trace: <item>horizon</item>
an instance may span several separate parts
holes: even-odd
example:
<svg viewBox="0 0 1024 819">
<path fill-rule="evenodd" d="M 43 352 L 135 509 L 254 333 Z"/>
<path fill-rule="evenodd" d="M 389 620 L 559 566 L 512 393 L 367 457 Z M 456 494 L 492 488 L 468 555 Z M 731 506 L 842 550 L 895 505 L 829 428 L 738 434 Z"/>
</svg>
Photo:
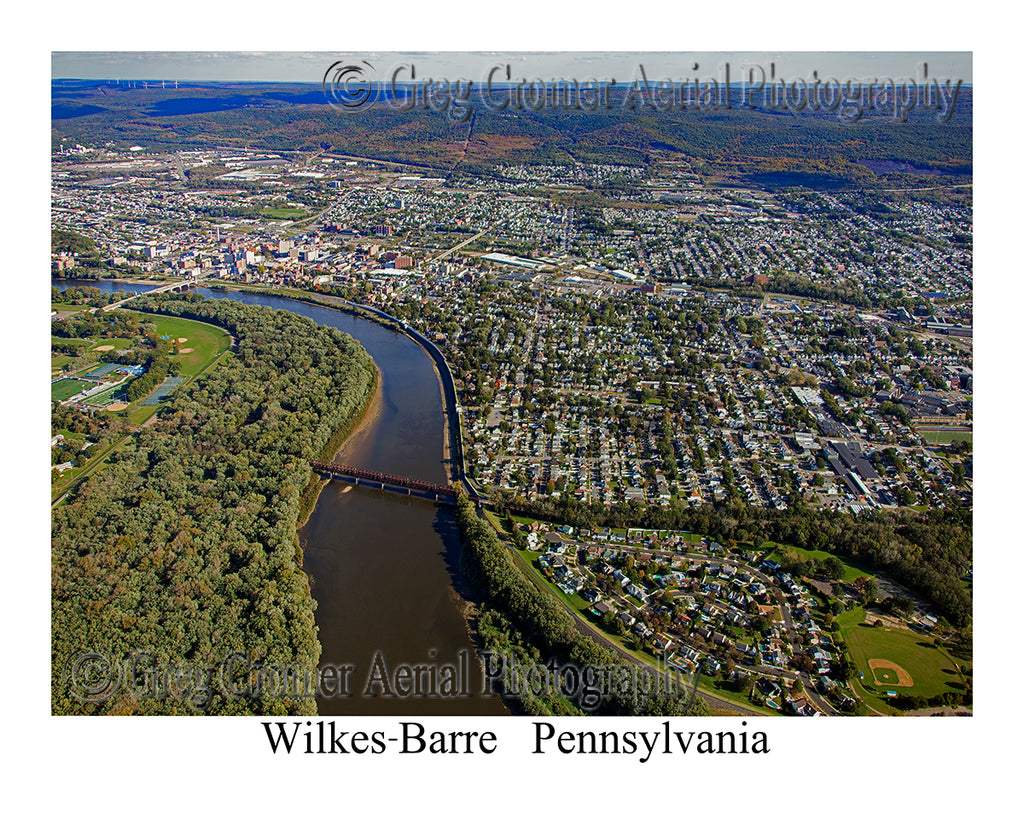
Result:
<svg viewBox="0 0 1024 819">
<path fill-rule="evenodd" d="M 629 84 L 642 66 L 651 80 L 717 77 L 726 65 L 741 78 L 745 69 L 760 68 L 769 76 L 774 65 L 779 79 L 792 80 L 834 77 L 839 80 L 926 78 L 960 80 L 963 85 L 973 85 L 973 52 L 875 51 L 828 52 L 800 51 L 720 51 L 716 52 L 618 51 L 586 52 L 524 51 L 370 51 L 341 54 L 337 52 L 51 52 L 51 83 L 60 80 L 99 81 L 174 81 L 183 82 L 320 84 L 328 67 L 341 58 L 367 62 L 377 70 L 390 70 L 402 65 L 415 66 L 419 78 L 430 76 L 452 79 L 471 79 L 485 75 L 492 66 L 508 64 L 513 78 L 615 78 L 615 84 Z"/>
</svg>

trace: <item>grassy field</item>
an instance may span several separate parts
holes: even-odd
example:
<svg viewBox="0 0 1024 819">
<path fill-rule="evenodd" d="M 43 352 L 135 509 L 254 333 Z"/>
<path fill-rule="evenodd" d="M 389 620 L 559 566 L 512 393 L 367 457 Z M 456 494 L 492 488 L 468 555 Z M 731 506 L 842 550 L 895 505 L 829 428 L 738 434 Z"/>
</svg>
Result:
<svg viewBox="0 0 1024 819">
<path fill-rule="evenodd" d="M 260 214 L 263 218 L 277 220 L 292 220 L 303 219 L 309 216 L 309 212 L 298 208 L 278 207 L 268 207 L 260 210 Z"/>
<path fill-rule="evenodd" d="M 89 340 L 92 342 L 89 346 L 89 351 L 103 352 L 107 350 L 99 350 L 100 347 L 110 347 L 116 350 L 121 350 L 128 349 L 134 346 L 133 340 L 122 338 L 93 337 Z"/>
<path fill-rule="evenodd" d="M 923 440 L 933 444 L 941 444 L 950 443 L 956 441 L 966 441 L 971 442 L 973 437 L 973 431 L 963 431 L 955 430 L 951 431 L 929 430 L 919 430 L 918 433 Z"/>
<path fill-rule="evenodd" d="M 57 343 L 74 346 L 81 346 L 86 347 L 91 346 L 93 342 L 89 339 L 77 338 L 67 338 L 51 335 L 51 343 Z"/>
<path fill-rule="evenodd" d="M 72 367 L 77 360 L 73 357 L 63 354 L 51 355 L 51 375 L 56 375 L 60 373 L 66 365 L 72 365 Z"/>
<path fill-rule="evenodd" d="M 230 344 L 230 337 L 223 329 L 200 322 L 176 317 L 147 314 L 147 319 L 155 322 L 158 336 L 169 336 L 166 343 L 171 344 L 182 338 L 187 340 L 176 344 L 181 351 L 172 355 L 172 360 L 176 360 L 180 365 L 182 376 L 192 379 L 220 361 Z M 157 412 L 159 406 L 146 406 L 135 404 L 127 410 L 128 420 L 135 425 L 141 425 Z"/>
<path fill-rule="evenodd" d="M 65 378 L 51 384 L 51 400 L 56 401 L 63 401 L 80 392 L 87 388 L 91 384 L 81 380 Z"/>
<path fill-rule="evenodd" d="M 829 557 L 835 557 L 844 565 L 844 574 L 843 581 L 852 582 L 861 577 L 874 577 L 870 573 L 863 571 L 839 555 L 835 555 L 821 550 L 811 550 L 769 542 L 774 547 L 772 552 L 765 555 L 770 559 L 778 560 L 784 551 L 790 551 L 795 553 L 805 560 L 824 560 Z"/>
<path fill-rule="evenodd" d="M 860 682 L 869 705 L 884 705 L 887 691 L 928 698 L 942 693 L 963 690 L 963 680 L 952 658 L 943 650 L 934 645 L 931 637 L 900 628 L 872 627 L 864 624 L 864 611 L 859 607 L 836 618 L 853 660 L 863 677 Z M 901 685 L 899 671 L 894 665 L 909 675 L 909 686 L 905 677 Z"/>
<path fill-rule="evenodd" d="M 175 339 L 186 338 L 180 344 L 181 350 L 191 350 L 191 353 L 180 352 L 172 357 L 180 364 L 182 376 L 191 377 L 200 372 L 217 356 L 228 349 L 230 340 L 228 335 L 223 329 L 207 324 L 177 317 L 147 314 L 138 314 L 155 323 L 157 334 Z"/>
</svg>

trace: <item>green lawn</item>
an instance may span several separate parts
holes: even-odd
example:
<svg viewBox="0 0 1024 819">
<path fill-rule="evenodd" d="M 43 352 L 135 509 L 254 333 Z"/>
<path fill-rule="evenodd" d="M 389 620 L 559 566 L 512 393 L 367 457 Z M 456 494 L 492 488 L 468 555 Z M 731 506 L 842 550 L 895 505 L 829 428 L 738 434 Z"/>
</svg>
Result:
<svg viewBox="0 0 1024 819">
<path fill-rule="evenodd" d="M 303 219 L 310 216 L 309 212 L 298 208 L 278 207 L 268 207 L 260 210 L 260 215 L 264 218 L 278 220 L 290 220 Z"/>
<path fill-rule="evenodd" d="M 527 550 L 517 550 L 517 553 L 528 566 L 533 570 L 540 581 L 545 584 L 548 590 L 573 610 L 580 612 L 587 610 L 591 605 L 576 594 L 567 594 L 544 576 L 542 568 L 539 564 L 540 553 Z"/>
<path fill-rule="evenodd" d="M 181 348 L 192 350 L 187 353 L 181 352 L 172 356 L 172 360 L 177 360 L 181 367 L 181 375 L 191 377 L 202 371 L 215 357 L 228 349 L 230 339 L 228 334 L 221 328 L 195 321 L 176 317 L 148 314 L 138 314 L 146 320 L 155 322 L 158 336 L 168 336 L 172 339 L 184 338 L 188 340 L 181 342 Z"/>
<path fill-rule="evenodd" d="M 973 431 L 954 431 L 922 430 L 918 433 L 924 441 L 935 444 L 939 444 L 950 443 L 956 441 L 972 441 L 973 435 Z"/>
<path fill-rule="evenodd" d="M 89 382 L 65 378 L 51 384 L 51 400 L 56 401 L 63 401 L 91 386 Z"/>
<path fill-rule="evenodd" d="M 953 661 L 944 650 L 935 647 L 932 637 L 903 629 L 872 627 L 863 624 L 864 612 L 860 607 L 835 618 L 849 647 L 851 656 L 859 671 L 864 675 L 860 683 L 866 692 L 877 697 L 884 703 L 886 691 L 928 698 L 945 692 L 962 691 L 963 680 Z M 877 682 L 868 661 L 872 659 L 886 660 L 898 665 L 912 677 L 913 685 L 901 686 L 892 683 L 895 675 L 884 672 Z"/>
<path fill-rule="evenodd" d="M 90 339 L 76 338 L 67 338 L 51 335 L 51 344 L 56 343 L 74 346 L 89 346 L 93 343 Z"/>
<path fill-rule="evenodd" d="M 51 373 L 59 373 L 67 364 L 73 364 L 78 360 L 74 357 L 60 354 L 51 356 Z"/>
<path fill-rule="evenodd" d="M 844 565 L 844 575 L 843 580 L 851 583 L 860 577 L 873 577 L 873 575 L 858 568 L 842 556 L 819 550 L 811 550 L 769 542 L 767 543 L 775 549 L 775 555 L 765 555 L 777 561 L 784 551 L 792 551 L 805 560 L 824 560 L 829 557 L 836 557 Z"/>
</svg>

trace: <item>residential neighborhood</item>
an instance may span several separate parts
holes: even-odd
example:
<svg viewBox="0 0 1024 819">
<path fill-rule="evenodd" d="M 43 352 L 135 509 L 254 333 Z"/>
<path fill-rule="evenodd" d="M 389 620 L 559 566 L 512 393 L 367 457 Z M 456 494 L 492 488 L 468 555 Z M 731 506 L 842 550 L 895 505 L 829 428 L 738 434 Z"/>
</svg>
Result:
<svg viewBox="0 0 1024 819">
<path fill-rule="evenodd" d="M 53 227 L 91 242 L 91 251 L 55 250 L 53 277 L 102 276 L 333 297 L 337 303 L 376 308 L 435 343 L 453 372 L 467 479 L 498 503 L 574 503 L 605 508 L 695 510 L 733 503 L 772 514 L 797 508 L 856 515 L 899 509 L 970 509 L 973 504 L 972 216 L 969 207 L 856 193 L 707 186 L 701 164 L 672 155 L 640 167 L 599 163 L 499 165 L 491 178 L 433 176 L 399 164 L 338 155 L 228 149 L 167 152 L 62 145 L 53 158 Z M 705 534 L 660 530 L 583 530 L 535 524 L 515 534 L 540 571 L 601 633 L 632 641 L 647 656 L 715 682 L 717 695 L 758 708 L 803 715 L 853 713 L 878 692 L 856 692 L 848 677 L 857 664 L 842 636 L 877 615 L 893 628 L 931 630 L 942 616 L 902 586 L 889 586 L 886 594 L 823 575 L 821 561 L 802 564 L 788 548 L 719 543 Z M 124 373 L 112 365 L 85 373 L 66 403 L 89 408 L 93 391 L 108 399 Z M 584 195 L 596 188 L 628 194 L 628 205 L 594 208 Z M 909 617 L 869 608 L 916 599 Z M 55 480 L 71 465 L 54 445 Z"/>
</svg>

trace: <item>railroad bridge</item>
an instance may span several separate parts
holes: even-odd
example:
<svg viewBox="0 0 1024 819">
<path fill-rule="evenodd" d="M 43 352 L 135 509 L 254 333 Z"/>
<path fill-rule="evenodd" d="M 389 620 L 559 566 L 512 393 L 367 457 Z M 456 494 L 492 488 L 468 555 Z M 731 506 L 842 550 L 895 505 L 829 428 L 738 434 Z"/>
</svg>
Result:
<svg viewBox="0 0 1024 819">
<path fill-rule="evenodd" d="M 447 505 L 456 505 L 459 490 L 449 486 L 444 486 L 430 482 L 393 475 L 331 462 L 310 460 L 309 462 L 314 471 L 324 477 L 335 478 L 359 485 L 368 486 L 407 495 L 425 498 Z"/>
</svg>

